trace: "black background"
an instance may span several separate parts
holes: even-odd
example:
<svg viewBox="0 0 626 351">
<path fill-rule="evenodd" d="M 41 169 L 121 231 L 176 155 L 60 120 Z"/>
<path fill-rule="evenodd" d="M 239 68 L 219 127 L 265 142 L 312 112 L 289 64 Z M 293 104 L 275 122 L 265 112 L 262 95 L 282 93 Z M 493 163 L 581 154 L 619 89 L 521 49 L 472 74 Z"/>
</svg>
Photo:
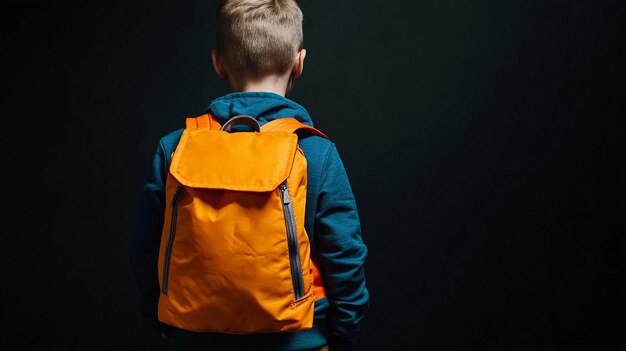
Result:
<svg viewBox="0 0 626 351">
<path fill-rule="evenodd" d="M 566 349 L 625 350 L 624 292 L 625 196 L 623 143 L 625 132 L 626 98 L 626 4 L 622 1 L 302 1 L 307 56 L 304 73 L 290 98 L 307 107 L 317 126 L 332 138 L 342 156 L 354 190 L 369 253 L 366 268 L 372 303 L 361 341 L 361 350 L 547 350 Z M 215 1 L 172 1 L 36 2 L 2 1 L 2 145 L 3 163 L 2 296 L 0 345 L 3 349 L 116 350 L 159 350 L 158 336 L 139 315 L 136 288 L 127 258 L 139 195 L 160 136 L 183 126 L 185 117 L 201 114 L 211 100 L 230 91 L 227 84 L 216 77 L 209 64 L 212 50 Z"/>
</svg>

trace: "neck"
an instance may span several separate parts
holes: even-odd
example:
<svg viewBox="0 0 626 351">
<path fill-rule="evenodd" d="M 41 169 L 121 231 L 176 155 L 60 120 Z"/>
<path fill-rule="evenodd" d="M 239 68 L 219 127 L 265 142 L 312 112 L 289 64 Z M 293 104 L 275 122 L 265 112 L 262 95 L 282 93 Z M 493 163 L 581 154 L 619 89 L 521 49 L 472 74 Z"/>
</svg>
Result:
<svg viewBox="0 0 626 351">
<path fill-rule="evenodd" d="M 231 87 L 234 92 L 271 92 L 282 96 L 286 95 L 289 83 L 290 73 L 285 75 L 274 75 L 255 80 L 241 79 L 231 79 L 230 82 Z"/>
</svg>

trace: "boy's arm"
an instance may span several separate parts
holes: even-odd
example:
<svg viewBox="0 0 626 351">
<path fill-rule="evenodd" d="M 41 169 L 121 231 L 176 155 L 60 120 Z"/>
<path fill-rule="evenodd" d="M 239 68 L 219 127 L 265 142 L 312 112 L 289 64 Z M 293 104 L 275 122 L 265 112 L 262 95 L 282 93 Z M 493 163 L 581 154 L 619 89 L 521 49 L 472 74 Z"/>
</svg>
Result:
<svg viewBox="0 0 626 351">
<path fill-rule="evenodd" d="M 158 278 L 158 257 L 160 245 L 161 233 L 164 218 L 165 194 L 165 181 L 167 162 L 163 145 L 161 140 L 153 159 L 152 168 L 140 197 L 138 213 L 136 225 L 129 252 L 129 259 L 135 274 L 140 301 L 140 312 L 162 330 L 162 325 L 158 320 L 158 301 L 160 294 Z"/>
<path fill-rule="evenodd" d="M 339 336 L 339 341 L 354 347 L 358 339 L 362 320 L 369 306 L 369 299 L 364 270 L 364 263 L 367 253 L 367 249 L 361 238 L 361 227 L 354 197 L 345 169 L 336 149 L 334 143 L 328 152 L 322 173 L 315 226 L 315 239 L 317 259 L 322 273 L 327 294 L 331 307 L 329 318 L 332 328 Z"/>
</svg>

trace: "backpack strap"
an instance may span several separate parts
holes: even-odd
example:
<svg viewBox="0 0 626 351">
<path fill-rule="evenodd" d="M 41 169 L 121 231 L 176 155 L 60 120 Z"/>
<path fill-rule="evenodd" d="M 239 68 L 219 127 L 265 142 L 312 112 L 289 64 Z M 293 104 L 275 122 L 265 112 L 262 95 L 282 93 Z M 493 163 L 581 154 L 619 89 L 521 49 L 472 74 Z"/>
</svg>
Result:
<svg viewBox="0 0 626 351">
<path fill-rule="evenodd" d="M 261 132 L 282 132 L 293 133 L 297 131 L 303 130 L 311 134 L 317 135 L 326 139 L 330 139 L 325 134 L 313 127 L 304 124 L 300 122 L 294 118 L 280 118 L 272 121 L 268 122 L 261 127 Z"/>
<path fill-rule="evenodd" d="M 220 130 L 221 126 L 214 117 L 210 114 L 204 114 L 197 117 L 186 118 L 186 129 L 203 129 Z"/>
</svg>

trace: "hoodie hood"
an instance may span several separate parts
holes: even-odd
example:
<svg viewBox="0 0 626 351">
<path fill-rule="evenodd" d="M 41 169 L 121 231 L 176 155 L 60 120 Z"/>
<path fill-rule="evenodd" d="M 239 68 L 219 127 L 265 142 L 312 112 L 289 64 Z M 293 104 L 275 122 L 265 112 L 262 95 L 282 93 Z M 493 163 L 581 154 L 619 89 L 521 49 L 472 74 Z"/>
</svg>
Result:
<svg viewBox="0 0 626 351">
<path fill-rule="evenodd" d="M 206 110 L 207 113 L 211 113 L 222 124 L 226 122 L 229 118 L 239 115 L 248 115 L 254 117 L 262 125 L 270 121 L 281 118 L 294 118 L 306 125 L 313 126 L 313 123 L 309 114 L 304 107 L 293 101 L 278 94 L 267 92 L 239 92 L 228 94 L 214 100 L 210 103 Z"/>
</svg>

